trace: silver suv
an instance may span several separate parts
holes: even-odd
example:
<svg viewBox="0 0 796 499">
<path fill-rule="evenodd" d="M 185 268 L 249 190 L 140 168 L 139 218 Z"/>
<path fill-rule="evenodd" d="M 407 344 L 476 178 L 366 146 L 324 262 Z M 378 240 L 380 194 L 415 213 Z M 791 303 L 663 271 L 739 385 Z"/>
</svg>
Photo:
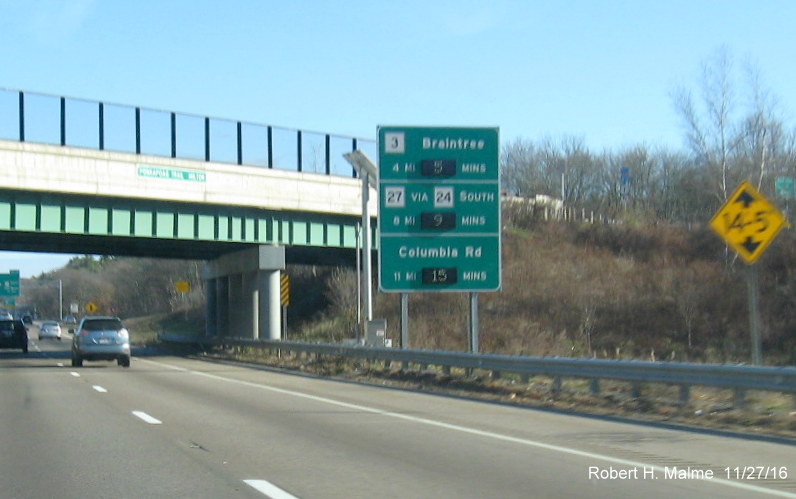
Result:
<svg viewBox="0 0 796 499">
<path fill-rule="evenodd" d="M 125 367 L 130 367 L 131 351 L 130 347 L 129 334 L 119 318 L 112 316 L 86 316 L 80 322 L 77 328 L 69 330 L 73 335 L 71 357 L 72 367 L 82 366 L 84 360 L 116 360 L 119 365 Z"/>
</svg>

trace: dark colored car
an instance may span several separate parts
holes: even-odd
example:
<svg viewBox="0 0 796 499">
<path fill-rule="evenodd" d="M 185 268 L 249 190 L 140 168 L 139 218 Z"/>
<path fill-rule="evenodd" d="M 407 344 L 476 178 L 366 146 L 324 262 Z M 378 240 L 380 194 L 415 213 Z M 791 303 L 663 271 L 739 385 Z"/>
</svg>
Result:
<svg viewBox="0 0 796 499">
<path fill-rule="evenodd" d="M 130 367 L 131 351 L 128 331 L 117 316 L 88 316 L 83 318 L 77 328 L 69 331 L 73 334 L 71 356 L 72 366 L 77 367 L 82 366 L 84 360 L 116 360 L 119 365 L 125 367 Z"/>
<path fill-rule="evenodd" d="M 27 330 L 23 322 L 18 320 L 11 320 L 5 319 L 0 321 L 0 348 L 16 348 L 21 349 L 23 353 L 28 353 L 28 339 Z"/>
</svg>

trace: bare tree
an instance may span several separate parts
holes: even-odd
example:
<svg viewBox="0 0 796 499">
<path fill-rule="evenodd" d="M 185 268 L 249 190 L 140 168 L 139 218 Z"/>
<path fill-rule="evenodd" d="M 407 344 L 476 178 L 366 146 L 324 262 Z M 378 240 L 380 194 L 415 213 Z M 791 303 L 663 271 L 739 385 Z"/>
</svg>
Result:
<svg viewBox="0 0 796 499">
<path fill-rule="evenodd" d="M 698 108 L 690 91 L 684 88 L 677 89 L 673 96 L 675 106 L 684 122 L 686 137 L 690 148 L 701 163 L 714 172 L 715 194 L 720 202 L 727 198 L 733 182 L 731 157 L 738 143 L 737 133 L 733 130 L 732 117 L 735 110 L 735 98 L 731 80 L 733 65 L 727 47 L 721 47 L 714 56 L 703 64 L 700 84 L 702 97 L 701 101 L 703 112 Z"/>
<path fill-rule="evenodd" d="M 542 185 L 541 178 L 536 167 L 536 148 L 533 142 L 519 138 L 503 147 L 501 155 L 501 168 L 502 188 L 512 195 L 530 195 L 540 191 Z"/>
</svg>

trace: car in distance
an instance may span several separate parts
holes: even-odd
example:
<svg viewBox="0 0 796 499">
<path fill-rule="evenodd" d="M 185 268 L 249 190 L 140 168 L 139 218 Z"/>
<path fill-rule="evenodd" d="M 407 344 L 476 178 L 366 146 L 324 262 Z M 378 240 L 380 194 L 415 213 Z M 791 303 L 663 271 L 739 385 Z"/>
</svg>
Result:
<svg viewBox="0 0 796 499">
<path fill-rule="evenodd" d="M 68 315 L 63 318 L 63 322 L 66 324 L 77 324 L 77 322 L 76 318 L 72 315 Z"/>
<path fill-rule="evenodd" d="M 33 317 L 30 315 L 24 315 L 22 318 L 22 322 L 27 325 L 32 325 L 33 323 Z"/>
<path fill-rule="evenodd" d="M 82 366 L 84 360 L 116 360 L 119 365 L 125 367 L 130 367 L 131 351 L 129 337 L 129 333 L 119 318 L 114 316 L 85 316 L 80 322 L 77 328 L 69 331 L 73 335 L 71 353 L 71 363 L 74 368 Z"/>
<path fill-rule="evenodd" d="M 20 320 L 6 319 L 2 319 L 0 322 L 0 348 L 16 348 L 21 349 L 23 353 L 28 353 L 28 341 L 27 330 L 24 324 Z"/>
<path fill-rule="evenodd" d="M 60 341 L 62 338 L 62 333 L 60 325 L 57 321 L 45 320 L 40 323 L 38 339 L 41 340 L 45 338 L 54 338 Z"/>
</svg>

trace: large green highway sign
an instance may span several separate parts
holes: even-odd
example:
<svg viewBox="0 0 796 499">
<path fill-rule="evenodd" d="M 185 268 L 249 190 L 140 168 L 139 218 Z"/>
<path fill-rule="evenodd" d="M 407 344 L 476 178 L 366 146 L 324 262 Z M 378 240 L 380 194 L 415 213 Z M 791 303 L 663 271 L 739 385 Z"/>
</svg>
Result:
<svg viewBox="0 0 796 499">
<path fill-rule="evenodd" d="M 497 291 L 501 284 L 500 200 L 497 128 L 435 128 L 379 126 L 379 223 L 380 289 L 386 292 L 448 291 Z"/>
</svg>

